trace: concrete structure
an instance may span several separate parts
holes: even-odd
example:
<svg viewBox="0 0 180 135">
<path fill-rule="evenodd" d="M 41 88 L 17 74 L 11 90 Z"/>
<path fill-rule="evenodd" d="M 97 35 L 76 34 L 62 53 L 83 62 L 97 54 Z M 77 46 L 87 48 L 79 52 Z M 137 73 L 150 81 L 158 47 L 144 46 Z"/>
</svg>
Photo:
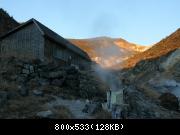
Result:
<svg viewBox="0 0 180 135">
<path fill-rule="evenodd" d="M 115 106 L 119 106 L 123 104 L 123 92 L 121 91 L 113 91 L 109 90 L 107 93 L 107 107 L 108 109 L 112 109 L 114 105 Z"/>
<path fill-rule="evenodd" d="M 88 63 L 89 65 L 90 60 L 89 56 L 82 50 L 74 45 L 51 30 L 36 20 L 32 19 L 2 36 L 0 38 L 0 54 L 4 56 L 5 55 L 12 55 L 18 57 L 39 59 L 42 60 L 50 60 L 57 59 L 61 61 L 63 63 L 71 63 L 77 65 Z"/>
<path fill-rule="evenodd" d="M 107 103 L 102 105 L 104 109 L 109 111 L 110 112 L 111 112 L 113 120 L 114 119 L 119 119 L 123 117 L 122 114 L 124 107 L 123 94 L 123 90 L 115 91 L 109 90 L 107 93 Z"/>
</svg>

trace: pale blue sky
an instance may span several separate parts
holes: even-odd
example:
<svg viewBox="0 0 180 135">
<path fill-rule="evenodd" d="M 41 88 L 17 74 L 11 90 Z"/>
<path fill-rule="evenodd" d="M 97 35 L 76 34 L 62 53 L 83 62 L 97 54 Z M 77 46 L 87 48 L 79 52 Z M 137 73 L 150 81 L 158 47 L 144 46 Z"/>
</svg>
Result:
<svg viewBox="0 0 180 135">
<path fill-rule="evenodd" d="M 150 45 L 159 41 L 167 36 L 173 32 L 180 27 L 180 0 L 0 0 L 0 7 L 5 9 L 10 15 L 20 22 L 24 22 L 31 18 L 35 18 L 47 26 L 55 31 L 62 36 L 66 38 L 88 38 L 100 36 L 121 37 L 131 42 L 144 45 Z"/>
</svg>

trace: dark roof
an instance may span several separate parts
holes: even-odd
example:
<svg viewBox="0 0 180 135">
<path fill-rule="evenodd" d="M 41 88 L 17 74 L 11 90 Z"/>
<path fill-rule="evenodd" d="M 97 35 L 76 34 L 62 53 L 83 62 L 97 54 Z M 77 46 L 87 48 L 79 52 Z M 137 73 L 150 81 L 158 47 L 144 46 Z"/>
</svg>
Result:
<svg viewBox="0 0 180 135">
<path fill-rule="evenodd" d="M 67 40 L 62 37 L 53 31 L 51 30 L 47 27 L 38 21 L 34 19 L 30 19 L 30 20 L 26 22 L 21 25 L 10 31 L 4 35 L 0 37 L 0 39 L 2 39 L 15 32 L 23 28 L 32 23 L 36 24 L 36 25 L 39 29 L 42 35 L 48 38 L 49 38 L 54 41 L 64 46 L 77 54 L 78 54 L 84 58 L 88 59 L 86 60 L 90 60 L 90 59 L 86 52 L 85 52 L 76 46 L 71 43 Z"/>
</svg>

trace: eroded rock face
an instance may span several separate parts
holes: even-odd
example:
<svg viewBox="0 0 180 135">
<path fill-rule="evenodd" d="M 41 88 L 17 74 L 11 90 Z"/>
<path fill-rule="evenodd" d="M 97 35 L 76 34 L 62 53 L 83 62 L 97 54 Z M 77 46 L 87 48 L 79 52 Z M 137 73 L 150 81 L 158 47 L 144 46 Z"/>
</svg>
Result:
<svg viewBox="0 0 180 135">
<path fill-rule="evenodd" d="M 180 62 L 180 49 L 178 49 L 172 53 L 166 60 L 167 61 L 164 61 L 161 65 L 161 67 L 165 70 L 167 70 L 174 67 L 176 63 Z"/>
</svg>

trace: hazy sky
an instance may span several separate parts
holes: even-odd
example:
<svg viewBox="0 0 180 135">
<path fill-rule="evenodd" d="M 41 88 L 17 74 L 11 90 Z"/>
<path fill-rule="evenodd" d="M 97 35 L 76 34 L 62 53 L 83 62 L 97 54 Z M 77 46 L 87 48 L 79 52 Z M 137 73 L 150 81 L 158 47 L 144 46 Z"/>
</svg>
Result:
<svg viewBox="0 0 180 135">
<path fill-rule="evenodd" d="M 150 45 L 161 40 L 173 32 L 180 27 L 180 0 L 0 0 L 0 7 L 5 9 L 10 15 L 14 17 L 17 21 L 22 22 L 26 21 L 31 18 L 35 18 L 47 26 L 55 31 L 62 36 L 66 38 L 88 38 L 100 36 L 121 37 L 131 42 L 144 45 Z"/>
</svg>

